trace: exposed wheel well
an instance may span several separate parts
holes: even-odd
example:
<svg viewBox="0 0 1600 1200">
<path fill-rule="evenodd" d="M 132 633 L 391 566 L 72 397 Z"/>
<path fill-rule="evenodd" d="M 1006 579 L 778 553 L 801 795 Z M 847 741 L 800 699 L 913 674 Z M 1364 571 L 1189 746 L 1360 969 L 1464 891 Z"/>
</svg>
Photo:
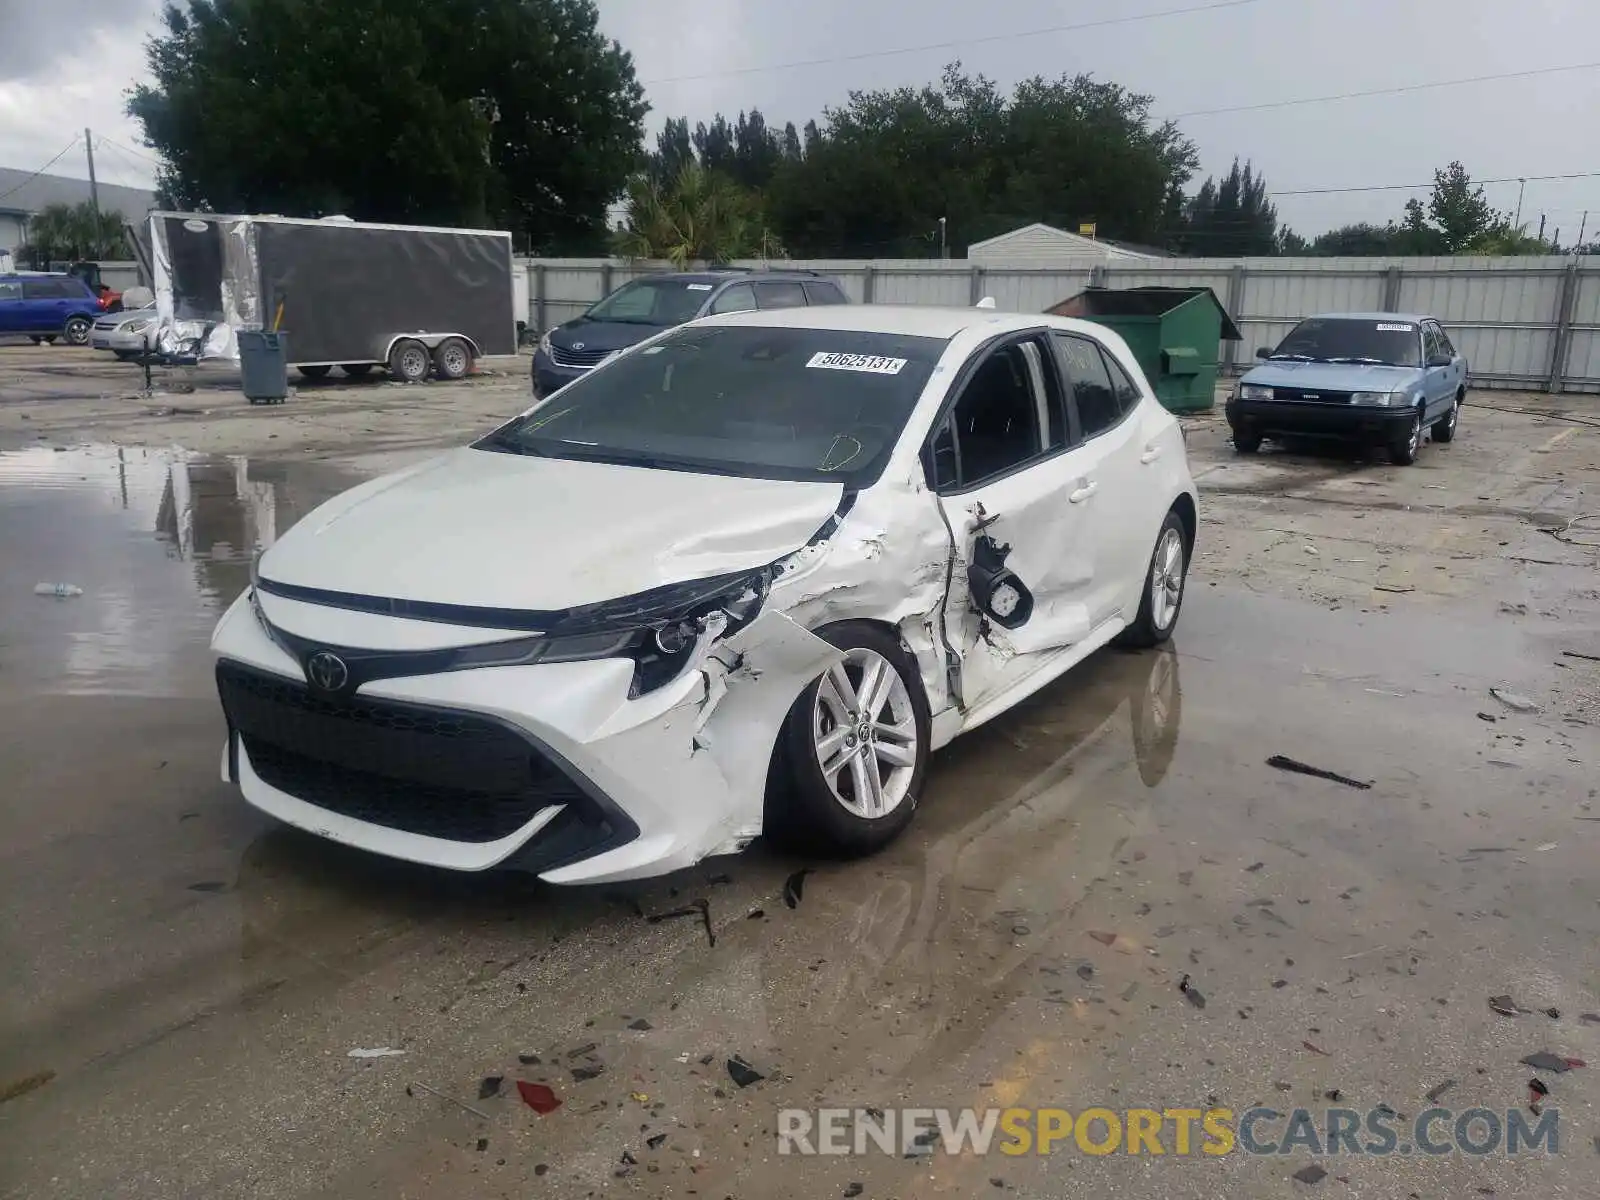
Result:
<svg viewBox="0 0 1600 1200">
<path fill-rule="evenodd" d="M 1169 511 L 1177 513 L 1184 526 L 1186 546 L 1185 551 L 1187 557 L 1192 555 L 1197 535 L 1197 511 L 1194 498 L 1185 492 L 1179 496 Z"/>
</svg>

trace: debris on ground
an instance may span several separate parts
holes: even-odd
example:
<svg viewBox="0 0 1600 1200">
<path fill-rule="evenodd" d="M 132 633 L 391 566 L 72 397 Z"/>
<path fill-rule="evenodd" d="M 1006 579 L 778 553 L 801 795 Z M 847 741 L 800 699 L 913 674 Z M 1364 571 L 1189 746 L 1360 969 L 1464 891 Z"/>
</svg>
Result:
<svg viewBox="0 0 1600 1200">
<path fill-rule="evenodd" d="M 83 589 L 79 586 L 67 583 L 47 583 L 41 582 L 34 586 L 33 591 L 35 595 L 59 598 L 70 598 L 84 595 Z"/>
<path fill-rule="evenodd" d="M 1536 1115 L 1540 1115 L 1540 1106 L 1542 1102 L 1549 1094 L 1548 1086 L 1536 1077 L 1528 1081 L 1529 1098 L 1528 1106 Z"/>
<path fill-rule="evenodd" d="M 1311 1164 L 1294 1173 L 1292 1178 L 1299 1182 L 1309 1185 L 1320 1183 L 1328 1174 L 1326 1170 L 1317 1164 Z"/>
<path fill-rule="evenodd" d="M 729 1076 L 738 1087 L 745 1088 L 766 1078 L 739 1056 L 735 1055 L 727 1060 L 726 1066 Z"/>
<path fill-rule="evenodd" d="M 486 1151 L 488 1147 L 488 1138 L 478 1138 L 476 1144 L 476 1150 L 481 1153 Z"/>
<path fill-rule="evenodd" d="M 628 1026 L 629 1030 L 640 1031 L 650 1031 L 655 1027 L 646 1019 L 640 1018 L 631 1022 Z"/>
<path fill-rule="evenodd" d="M 481 1080 L 477 1099 L 484 1100 L 498 1096 L 505 1076 L 488 1076 Z"/>
<path fill-rule="evenodd" d="M 347 1052 L 347 1057 L 355 1059 L 371 1059 L 406 1055 L 406 1050 L 384 1046 L 371 1048 L 353 1048 Z"/>
<path fill-rule="evenodd" d="M 1342 1096 L 1342 1090 L 1337 1088 L 1327 1089 L 1323 1094 L 1325 1099 L 1335 1102 L 1341 1101 Z"/>
<path fill-rule="evenodd" d="M 864 1191 L 864 1185 L 859 1182 L 852 1182 L 844 1188 L 842 1195 L 847 1198 L 852 1198 L 861 1196 Z"/>
<path fill-rule="evenodd" d="M 1267 765 L 1276 769 L 1323 779 L 1361 790 L 1370 790 L 1373 785 L 1369 782 L 1360 781 L 1334 772 L 1308 765 L 1282 755 L 1274 755 L 1265 761 Z"/>
<path fill-rule="evenodd" d="M 748 912 L 746 920 L 760 920 L 766 917 L 765 911 L 759 907 Z"/>
<path fill-rule="evenodd" d="M 652 1150 L 660 1148 L 668 1139 L 668 1134 L 662 1133 L 651 1136 L 645 1140 L 647 1145 Z"/>
<path fill-rule="evenodd" d="M 516 1086 L 519 1095 L 526 1105 L 541 1115 L 547 1115 L 561 1106 L 562 1101 L 547 1085 L 518 1080 Z"/>
<path fill-rule="evenodd" d="M 1191 977 L 1187 973 L 1181 976 L 1178 986 L 1180 991 L 1195 1008 L 1203 1010 L 1206 1006 L 1206 999 L 1202 993 L 1191 984 Z"/>
<path fill-rule="evenodd" d="M 1307 1040 L 1303 1040 L 1302 1043 L 1303 1048 L 1320 1056 L 1326 1057 L 1331 1056 L 1329 1052 L 1320 1048 Z"/>
<path fill-rule="evenodd" d="M 1084 963 L 1077 968 L 1076 973 L 1079 978 L 1087 981 L 1092 979 L 1094 974 L 1094 967 L 1088 963 Z"/>
<path fill-rule="evenodd" d="M 447 1102 L 453 1104 L 474 1115 L 486 1121 L 493 1119 L 487 1113 L 419 1081 L 413 1081 L 406 1089 L 407 1095 L 414 1095 L 412 1088 L 418 1089 Z"/>
<path fill-rule="evenodd" d="M 1537 1070 L 1547 1071 L 1558 1074 L 1565 1073 L 1571 1069 L 1585 1067 L 1587 1062 L 1580 1059 L 1557 1056 L 1545 1050 L 1523 1057 L 1520 1062 Z"/>
<path fill-rule="evenodd" d="M 1490 688 L 1490 695 L 1514 711 L 1525 713 L 1537 712 L 1539 706 L 1531 699 L 1523 695 L 1500 688 Z"/>
<path fill-rule="evenodd" d="M 1590 1013 L 1585 1013 L 1580 1015 L 1579 1019 L 1580 1023 L 1596 1024 L 1600 1024 L 1600 1014 Z"/>
<path fill-rule="evenodd" d="M 1595 655 L 1569 650 L 1563 650 L 1563 656 L 1586 661 L 1600 663 L 1600 655 Z"/>
<path fill-rule="evenodd" d="M 648 1104 L 650 1099 L 649 1095 L 646 1093 L 635 1091 L 630 1093 L 630 1099 L 636 1103 L 643 1105 Z"/>
<path fill-rule="evenodd" d="M 1260 860 L 1244 868 L 1247 873 L 1258 873 L 1264 868 L 1265 864 Z"/>
<path fill-rule="evenodd" d="M 687 907 L 647 916 L 647 921 L 653 925 L 669 920 L 687 917 L 700 917 L 710 946 L 714 948 L 716 944 L 716 938 L 709 913 L 709 901 L 703 898 L 692 900 Z"/>
<path fill-rule="evenodd" d="M 1425 1094 L 1428 1101 L 1436 1104 L 1440 1098 L 1455 1086 L 1456 1081 L 1452 1079 L 1447 1079 L 1428 1090 Z"/>
<path fill-rule="evenodd" d="M 520 1064 L 525 1065 L 542 1065 L 542 1058 L 536 1054 L 529 1053 L 517 1055 Z"/>
<path fill-rule="evenodd" d="M 1481 711 L 1476 714 L 1478 719 L 1491 723 L 1497 723 L 1498 719 L 1495 715 Z"/>
<path fill-rule="evenodd" d="M 590 1055 L 599 1048 L 596 1043 L 591 1042 L 568 1051 L 567 1057 L 571 1059 Z"/>
<path fill-rule="evenodd" d="M 571 1068 L 570 1073 L 574 1082 L 585 1082 L 595 1079 L 604 1073 L 604 1065 L 599 1063 L 585 1066 Z"/>
<path fill-rule="evenodd" d="M 811 868 L 803 868 L 791 874 L 785 881 L 782 894 L 786 906 L 795 910 L 803 896 L 804 882 L 807 875 L 813 872 Z"/>
</svg>

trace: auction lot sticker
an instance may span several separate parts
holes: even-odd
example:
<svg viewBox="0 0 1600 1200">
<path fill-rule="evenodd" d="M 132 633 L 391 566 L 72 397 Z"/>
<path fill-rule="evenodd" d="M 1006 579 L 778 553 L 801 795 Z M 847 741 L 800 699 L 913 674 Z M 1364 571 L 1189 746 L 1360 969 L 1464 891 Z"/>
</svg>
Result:
<svg viewBox="0 0 1600 1200">
<path fill-rule="evenodd" d="M 889 375 L 897 375 L 907 364 L 907 359 L 845 353 L 817 352 L 807 363 L 807 368 L 840 370 Z"/>
</svg>

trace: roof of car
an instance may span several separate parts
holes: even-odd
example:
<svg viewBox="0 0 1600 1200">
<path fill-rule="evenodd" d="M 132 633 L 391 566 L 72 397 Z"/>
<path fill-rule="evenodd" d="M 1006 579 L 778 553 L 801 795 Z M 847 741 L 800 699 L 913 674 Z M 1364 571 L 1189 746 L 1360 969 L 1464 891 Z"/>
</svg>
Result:
<svg viewBox="0 0 1600 1200">
<path fill-rule="evenodd" d="M 703 270 L 653 273 L 637 277 L 636 282 L 645 282 L 656 280 L 708 283 L 770 279 L 786 281 L 827 281 L 825 277 L 814 271 L 795 269 L 763 269 L 730 267 L 726 268 L 712 268 Z"/>
<path fill-rule="evenodd" d="M 1427 320 L 1434 320 L 1430 315 L 1390 312 L 1331 312 L 1316 314 L 1309 319 L 1326 320 L 1337 319 L 1384 322 L 1420 323 Z"/>
<path fill-rule="evenodd" d="M 703 318 L 695 324 L 723 324 L 753 326 L 780 326 L 928 337 L 947 340 L 968 329 L 982 325 L 1000 334 L 1012 329 L 1036 328 L 1045 325 L 1067 328 L 1081 323 L 1041 314 L 1004 313 L 991 309 L 885 305 L 816 305 L 761 311 L 733 313 Z"/>
</svg>

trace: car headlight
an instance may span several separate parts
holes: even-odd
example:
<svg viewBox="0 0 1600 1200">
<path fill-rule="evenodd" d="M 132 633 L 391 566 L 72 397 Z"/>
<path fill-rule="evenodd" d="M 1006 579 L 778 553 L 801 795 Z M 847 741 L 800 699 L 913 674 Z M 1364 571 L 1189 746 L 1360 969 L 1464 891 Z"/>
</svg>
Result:
<svg viewBox="0 0 1600 1200">
<path fill-rule="evenodd" d="M 551 337 L 548 331 L 541 335 L 538 344 L 538 350 L 549 356 L 552 350 Z"/>
<path fill-rule="evenodd" d="M 1404 403 L 1404 395 L 1400 393 L 1378 392 L 1355 392 L 1350 395 L 1350 403 L 1356 405 L 1385 406 Z"/>
<path fill-rule="evenodd" d="M 1272 388 L 1267 386 L 1248 384 L 1241 384 L 1239 390 L 1240 399 L 1247 400 L 1269 401 L 1274 399 L 1274 392 Z"/>
</svg>

